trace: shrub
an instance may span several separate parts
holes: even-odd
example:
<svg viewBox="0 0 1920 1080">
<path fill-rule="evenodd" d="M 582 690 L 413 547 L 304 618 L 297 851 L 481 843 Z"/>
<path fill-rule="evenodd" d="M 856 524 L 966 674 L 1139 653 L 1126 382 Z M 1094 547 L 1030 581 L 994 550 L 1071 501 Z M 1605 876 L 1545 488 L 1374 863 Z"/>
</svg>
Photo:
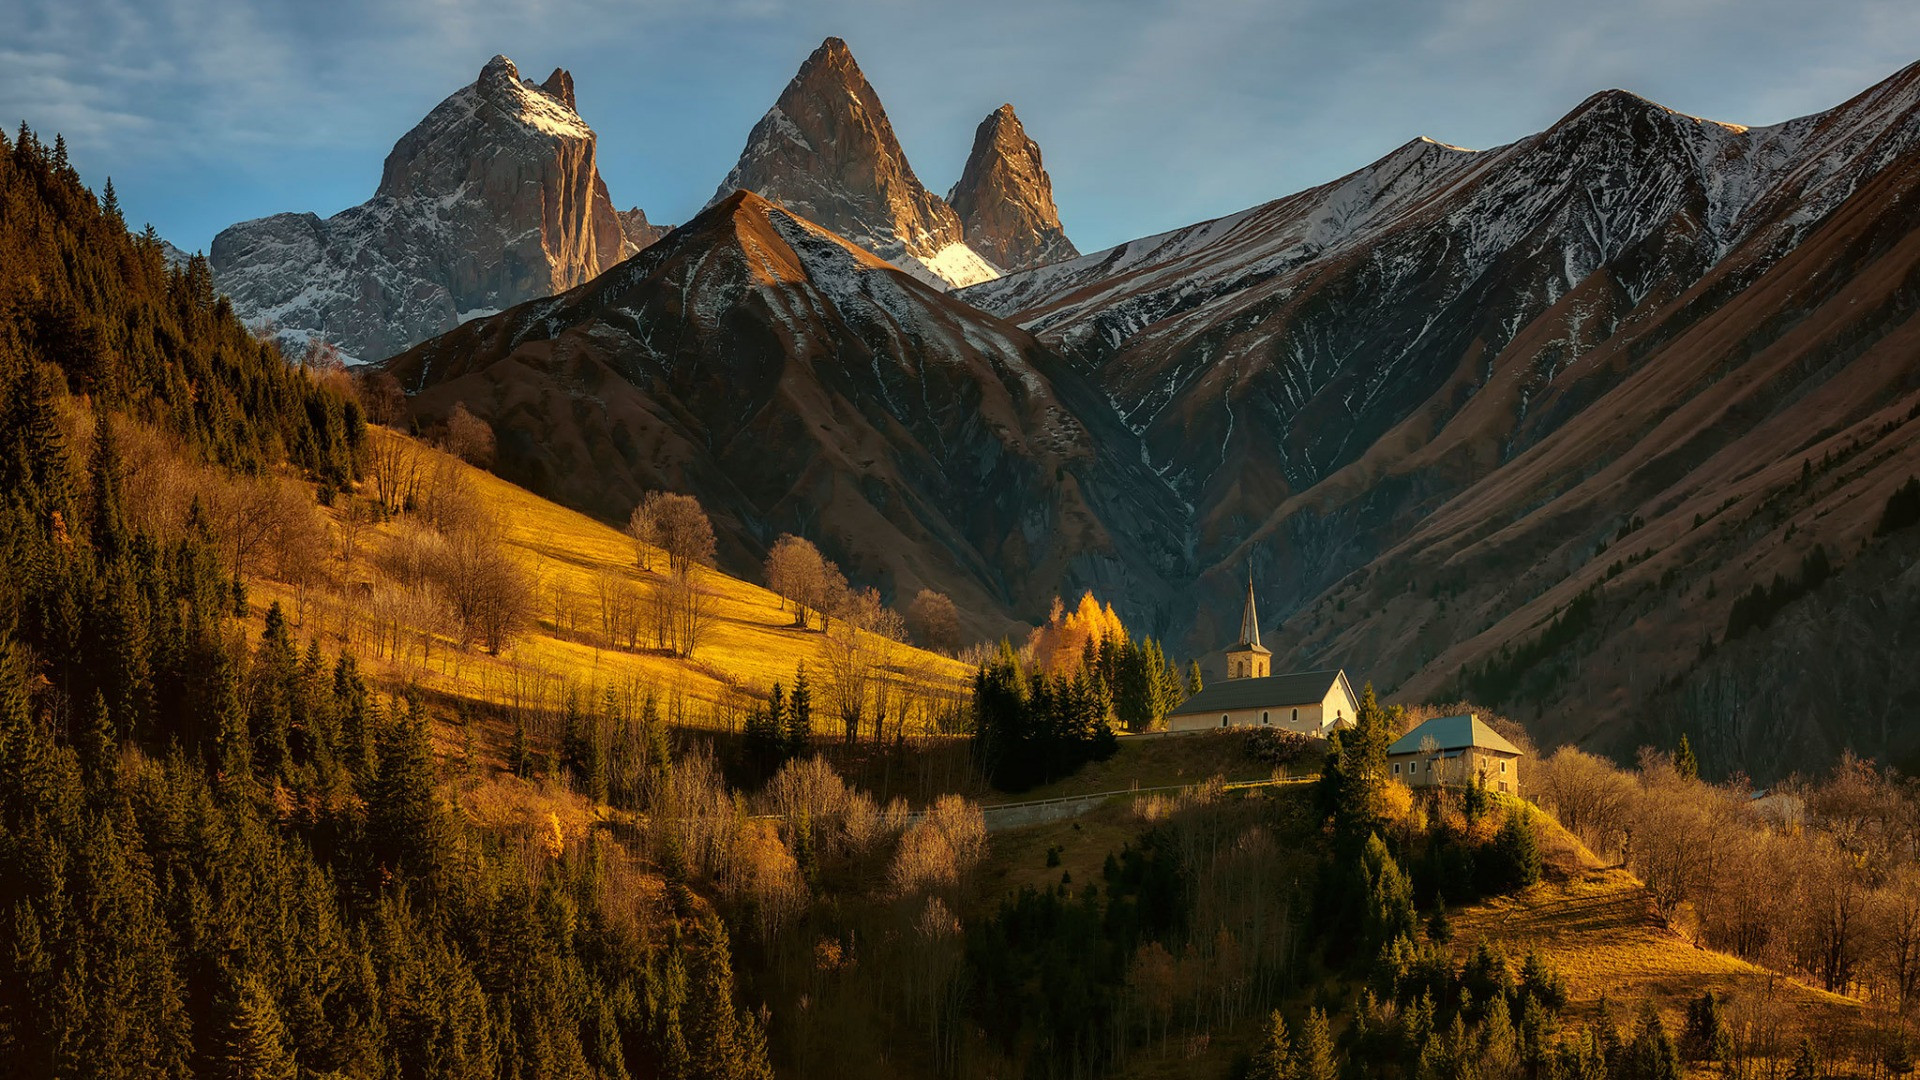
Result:
<svg viewBox="0 0 1920 1080">
<path fill-rule="evenodd" d="M 1273 766 L 1288 765 L 1304 757 L 1312 747 L 1314 740 L 1309 736 L 1299 732 L 1269 727 L 1259 727 L 1248 731 L 1243 752 L 1251 759 Z"/>
</svg>

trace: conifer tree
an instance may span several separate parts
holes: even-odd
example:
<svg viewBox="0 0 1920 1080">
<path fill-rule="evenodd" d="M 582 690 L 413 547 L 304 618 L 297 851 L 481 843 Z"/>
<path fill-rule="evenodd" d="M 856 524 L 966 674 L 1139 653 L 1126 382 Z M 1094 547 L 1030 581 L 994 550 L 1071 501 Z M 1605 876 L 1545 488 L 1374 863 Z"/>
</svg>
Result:
<svg viewBox="0 0 1920 1080">
<path fill-rule="evenodd" d="M 1684 732 L 1680 737 L 1673 758 L 1674 769 L 1681 778 L 1688 780 L 1697 779 L 1699 771 L 1698 762 L 1687 736 Z"/>
<path fill-rule="evenodd" d="M 812 731 L 811 690 L 803 661 L 796 671 L 794 686 L 787 711 L 785 738 L 785 756 L 792 758 L 805 754 L 811 743 Z"/>
<path fill-rule="evenodd" d="M 1295 1080 L 1295 1065 L 1287 1026 L 1282 1015 L 1277 1009 L 1271 1013 L 1263 1038 L 1248 1075 L 1248 1080 Z"/>
<path fill-rule="evenodd" d="M 263 981 L 258 976 L 246 975 L 238 980 L 225 1004 L 220 1061 L 222 1075 L 230 1080 L 294 1080 L 298 1073 L 294 1058 L 288 1047 L 285 1028 L 278 1007 Z"/>
<path fill-rule="evenodd" d="M 697 920 L 693 933 L 692 961 L 689 971 L 687 1005 L 683 1021 L 689 1054 L 689 1076 L 719 1080 L 756 1080 L 770 1075 L 763 1044 L 748 1030 L 755 1024 L 751 1016 L 736 1008 L 730 954 L 726 931 L 715 915 Z"/>
<path fill-rule="evenodd" d="M 533 772 L 533 756 L 530 749 L 524 720 L 516 710 L 513 733 L 508 755 L 510 768 L 515 775 L 523 779 L 531 779 Z"/>
<path fill-rule="evenodd" d="M 297 660 L 290 629 L 283 610 L 277 601 L 269 607 L 259 645 L 255 652 L 252 673 L 250 724 L 254 740 L 254 762 L 263 779 L 269 783 L 285 774 L 293 764 L 291 749 L 291 700 L 297 676 Z"/>
<path fill-rule="evenodd" d="M 1295 1080 L 1339 1080 L 1339 1067 L 1325 1013 L 1317 1007 L 1310 1009 L 1301 1034 L 1294 1074 Z"/>
<path fill-rule="evenodd" d="M 1190 664 L 1187 682 L 1187 694 L 1189 697 L 1200 694 L 1204 687 L 1199 661 L 1195 658 Z"/>
<path fill-rule="evenodd" d="M 434 760 L 424 715 L 414 706 L 403 715 L 395 713 L 379 738 L 378 769 L 367 803 L 367 838 L 374 866 L 395 874 L 404 873 L 433 887 L 437 882 L 442 820 L 434 783 Z"/>
</svg>

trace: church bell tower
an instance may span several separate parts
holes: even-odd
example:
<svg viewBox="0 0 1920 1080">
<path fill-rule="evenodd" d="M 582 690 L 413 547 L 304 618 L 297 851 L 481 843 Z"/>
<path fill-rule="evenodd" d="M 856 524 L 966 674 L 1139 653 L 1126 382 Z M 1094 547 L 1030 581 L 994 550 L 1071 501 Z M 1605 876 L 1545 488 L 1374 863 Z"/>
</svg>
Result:
<svg viewBox="0 0 1920 1080">
<path fill-rule="evenodd" d="M 1229 679 L 1270 677 L 1271 652 L 1260 644 L 1258 623 L 1251 572 L 1249 571 L 1246 599 L 1239 642 L 1226 652 Z"/>
</svg>

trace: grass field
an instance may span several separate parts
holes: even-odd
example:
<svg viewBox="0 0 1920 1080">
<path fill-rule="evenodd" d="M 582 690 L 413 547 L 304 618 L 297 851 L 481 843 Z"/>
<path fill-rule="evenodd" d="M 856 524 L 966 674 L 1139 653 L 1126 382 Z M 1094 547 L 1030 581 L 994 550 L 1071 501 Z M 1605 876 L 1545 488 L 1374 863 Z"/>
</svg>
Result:
<svg viewBox="0 0 1920 1080">
<path fill-rule="evenodd" d="M 1575 865 L 1559 858 L 1543 882 L 1520 893 L 1462 908 L 1451 914 L 1456 952 L 1463 956 L 1484 941 L 1494 943 L 1516 959 L 1534 950 L 1565 976 L 1570 994 L 1569 1015 L 1579 1020 L 1593 1016 L 1602 996 L 1615 1003 L 1653 1001 L 1669 1021 L 1679 1023 L 1688 1002 L 1711 990 L 1733 1003 L 1767 1003 L 1771 1008 L 1797 1013 L 1813 1027 L 1849 1026 L 1861 1020 L 1861 1002 L 1815 988 L 1727 954 L 1696 946 L 1661 920 L 1643 884 L 1626 870 L 1603 866 L 1554 824 L 1543 844 L 1551 859 L 1570 844 L 1580 857 Z"/>
<path fill-rule="evenodd" d="M 347 499 L 328 511 L 336 541 L 330 585 L 299 590 L 275 581 L 259 581 L 251 591 L 256 623 L 274 600 L 299 616 L 301 636 L 319 633 L 333 646 L 350 646 L 363 669 L 383 682 L 416 685 L 430 693 L 494 704 L 533 700 L 550 704 L 563 682 L 590 688 L 640 689 L 656 693 L 674 721 L 687 726 L 737 726 L 746 695 L 760 696 L 776 681 L 790 683 L 803 662 L 817 685 L 827 675 L 826 636 L 818 628 L 798 630 L 780 596 L 708 568 L 695 568 L 696 581 L 714 597 L 717 618 L 692 658 L 682 658 L 663 650 L 606 649 L 600 630 L 601 576 L 613 575 L 637 588 L 643 602 L 664 584 L 662 575 L 638 569 L 633 542 L 620 531 L 408 439 L 424 469 L 451 469 L 502 527 L 502 540 L 535 582 L 537 624 L 496 657 L 476 647 L 460 648 L 416 605 L 399 650 L 379 644 L 380 625 L 396 607 L 384 593 L 396 588 L 377 571 L 382 555 L 415 525 L 403 516 L 365 527 L 359 557 L 346 565 L 337 552 L 346 527 Z M 948 657 L 888 641 L 876 649 L 888 679 L 939 695 L 959 694 L 971 670 Z M 373 428 L 376 441 L 407 439 L 384 428 Z"/>
<path fill-rule="evenodd" d="M 1273 768 L 1247 757 L 1243 751 L 1246 732 L 1205 731 L 1172 735 L 1120 736 L 1118 751 L 1108 760 L 1090 763 L 1071 776 L 1018 794 L 994 794 L 983 801 L 987 805 L 1137 789 L 1193 785 L 1217 777 L 1229 782 L 1267 779 L 1274 774 Z M 1291 767 L 1291 774 L 1297 776 L 1317 772 L 1321 755 L 1316 749 Z"/>
</svg>

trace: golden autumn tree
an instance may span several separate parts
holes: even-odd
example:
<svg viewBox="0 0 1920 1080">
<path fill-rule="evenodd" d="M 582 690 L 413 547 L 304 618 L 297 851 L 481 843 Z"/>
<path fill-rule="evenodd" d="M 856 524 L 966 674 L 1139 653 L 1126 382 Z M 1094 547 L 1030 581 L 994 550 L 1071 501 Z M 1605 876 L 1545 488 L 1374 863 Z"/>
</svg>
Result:
<svg viewBox="0 0 1920 1080">
<path fill-rule="evenodd" d="M 1072 610 L 1066 609 L 1059 597 L 1054 600 L 1047 623 L 1035 629 L 1029 637 L 1028 649 L 1038 670 L 1054 675 L 1070 675 L 1078 670 L 1089 642 L 1097 649 L 1106 640 L 1118 645 L 1128 640 L 1127 631 L 1111 604 L 1102 605 L 1089 589 Z"/>
</svg>

